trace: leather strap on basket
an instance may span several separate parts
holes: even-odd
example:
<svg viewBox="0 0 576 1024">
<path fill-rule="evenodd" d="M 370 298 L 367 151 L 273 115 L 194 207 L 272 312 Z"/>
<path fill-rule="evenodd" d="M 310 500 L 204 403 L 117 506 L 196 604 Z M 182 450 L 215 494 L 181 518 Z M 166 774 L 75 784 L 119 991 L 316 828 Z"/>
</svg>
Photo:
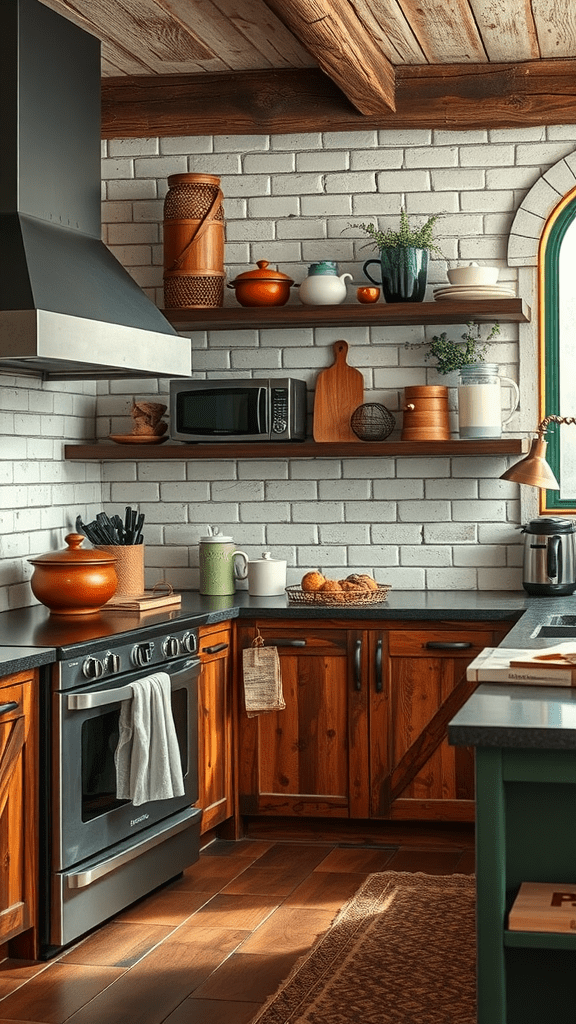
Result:
<svg viewBox="0 0 576 1024">
<path fill-rule="evenodd" d="M 211 205 L 198 224 L 191 237 L 181 254 L 174 261 L 169 271 L 173 271 L 179 269 L 186 257 L 194 241 L 197 241 L 212 219 L 212 215 L 223 199 L 223 191 L 219 189 Z"/>
</svg>

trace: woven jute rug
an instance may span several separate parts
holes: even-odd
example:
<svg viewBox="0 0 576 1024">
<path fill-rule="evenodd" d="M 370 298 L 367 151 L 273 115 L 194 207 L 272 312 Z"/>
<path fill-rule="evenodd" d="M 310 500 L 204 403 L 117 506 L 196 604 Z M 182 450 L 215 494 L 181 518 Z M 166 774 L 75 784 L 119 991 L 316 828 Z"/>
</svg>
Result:
<svg viewBox="0 0 576 1024">
<path fill-rule="evenodd" d="M 476 1024 L 475 969 L 475 879 L 466 875 L 432 876 L 421 873 L 385 872 L 370 875 L 325 933 L 254 1019 L 259 1024 Z"/>
</svg>

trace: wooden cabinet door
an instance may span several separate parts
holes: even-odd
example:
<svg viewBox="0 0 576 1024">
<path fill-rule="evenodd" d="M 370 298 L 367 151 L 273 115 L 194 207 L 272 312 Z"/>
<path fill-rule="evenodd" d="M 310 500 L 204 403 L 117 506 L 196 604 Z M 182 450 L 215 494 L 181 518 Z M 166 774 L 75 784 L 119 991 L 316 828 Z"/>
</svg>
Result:
<svg viewBox="0 0 576 1024">
<path fill-rule="evenodd" d="M 37 799 L 35 715 L 36 684 L 34 674 L 18 673 L 0 681 L 0 942 L 5 942 L 36 925 L 37 855 L 38 840 L 37 825 Z"/>
<path fill-rule="evenodd" d="M 203 809 L 201 829 L 203 833 L 231 817 L 234 810 L 233 786 L 232 709 L 231 673 L 231 628 L 229 622 L 210 626 L 202 626 L 199 630 L 199 650 L 202 668 L 198 683 L 198 751 L 199 797 L 197 805 Z"/>
<path fill-rule="evenodd" d="M 361 633 L 316 621 L 279 621 L 275 624 L 269 620 L 238 627 L 240 702 L 239 772 L 240 810 L 243 815 L 271 815 L 343 817 L 356 813 L 360 816 L 362 803 L 367 804 L 367 691 L 361 676 L 362 643 Z M 285 709 L 248 717 L 243 707 L 242 650 L 252 644 L 258 628 L 266 644 L 277 647 L 280 661 Z"/>
<path fill-rule="evenodd" d="M 478 623 L 455 623 L 436 626 L 420 623 L 411 628 L 391 630 L 388 636 L 387 693 L 388 697 L 387 768 L 376 758 L 374 771 L 380 780 L 380 786 L 372 789 L 372 815 L 402 819 L 445 820 L 474 820 L 474 767 L 473 752 L 470 748 L 452 747 L 447 742 L 447 724 L 477 686 L 466 679 L 466 667 L 485 646 L 495 646 L 511 627 L 492 629 Z M 377 743 L 382 727 L 382 720 L 377 714 L 371 722 L 371 747 Z"/>
</svg>

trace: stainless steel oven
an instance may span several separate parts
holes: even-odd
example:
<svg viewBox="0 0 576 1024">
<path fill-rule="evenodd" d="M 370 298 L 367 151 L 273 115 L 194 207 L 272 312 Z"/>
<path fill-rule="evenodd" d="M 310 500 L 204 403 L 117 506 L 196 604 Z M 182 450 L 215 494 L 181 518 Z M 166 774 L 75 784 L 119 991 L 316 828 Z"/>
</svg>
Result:
<svg viewBox="0 0 576 1024">
<path fill-rule="evenodd" d="M 142 635 L 119 637 L 96 644 L 54 665 L 46 710 L 49 726 L 45 729 L 44 756 L 46 783 L 43 803 L 45 844 L 42 869 L 44 894 L 41 932 L 42 957 L 48 958 L 143 895 L 172 878 L 198 858 L 201 811 L 193 806 L 198 796 L 197 759 L 197 679 L 200 669 L 196 631 L 182 627 L 166 636 L 164 625 Z M 185 788 L 182 796 L 139 804 L 117 798 L 114 754 L 118 741 L 121 702 L 132 698 L 131 683 L 158 670 L 170 677 L 171 703 Z"/>
</svg>

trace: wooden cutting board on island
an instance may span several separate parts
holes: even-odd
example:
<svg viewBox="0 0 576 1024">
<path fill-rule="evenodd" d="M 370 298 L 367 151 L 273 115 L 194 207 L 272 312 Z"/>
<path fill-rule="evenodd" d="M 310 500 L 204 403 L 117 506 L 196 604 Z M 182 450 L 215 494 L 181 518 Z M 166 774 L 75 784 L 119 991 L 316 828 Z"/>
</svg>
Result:
<svg viewBox="0 0 576 1024">
<path fill-rule="evenodd" d="M 334 343 L 335 363 L 318 374 L 315 393 L 313 417 L 313 437 L 316 442 L 351 441 L 359 440 L 350 427 L 350 419 L 353 413 L 364 402 L 364 379 L 362 373 L 347 363 L 348 343 L 342 339 Z"/>
</svg>

